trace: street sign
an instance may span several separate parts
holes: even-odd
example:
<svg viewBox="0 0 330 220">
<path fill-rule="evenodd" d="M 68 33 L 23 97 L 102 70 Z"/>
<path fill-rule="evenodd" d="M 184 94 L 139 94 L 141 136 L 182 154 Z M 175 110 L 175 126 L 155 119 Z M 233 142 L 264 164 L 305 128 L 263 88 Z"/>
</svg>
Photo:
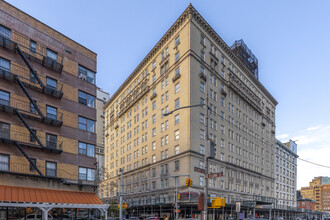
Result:
<svg viewBox="0 0 330 220">
<path fill-rule="evenodd" d="M 236 212 L 240 212 L 241 207 L 241 203 L 240 202 L 236 202 Z"/>
<path fill-rule="evenodd" d="M 208 174 L 208 178 L 216 178 L 222 176 L 223 176 L 223 172 L 218 172 L 220 173 L 212 173 Z"/>
<path fill-rule="evenodd" d="M 202 169 L 198 167 L 194 167 L 194 171 L 196 172 L 205 173 L 205 169 Z"/>
</svg>

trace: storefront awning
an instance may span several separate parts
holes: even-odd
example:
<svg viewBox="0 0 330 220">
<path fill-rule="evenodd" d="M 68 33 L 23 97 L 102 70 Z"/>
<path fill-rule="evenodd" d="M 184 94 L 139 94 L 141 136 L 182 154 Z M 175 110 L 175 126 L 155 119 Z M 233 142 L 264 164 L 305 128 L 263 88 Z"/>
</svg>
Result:
<svg viewBox="0 0 330 220">
<path fill-rule="evenodd" d="M 51 189 L 35 188 L 12 186 L 0 185 L 0 206 L 30 207 L 48 207 L 59 208 L 63 207 L 70 208 L 107 208 L 109 205 L 104 204 L 97 196 L 94 192 L 83 192 L 75 191 L 59 190 Z"/>
</svg>

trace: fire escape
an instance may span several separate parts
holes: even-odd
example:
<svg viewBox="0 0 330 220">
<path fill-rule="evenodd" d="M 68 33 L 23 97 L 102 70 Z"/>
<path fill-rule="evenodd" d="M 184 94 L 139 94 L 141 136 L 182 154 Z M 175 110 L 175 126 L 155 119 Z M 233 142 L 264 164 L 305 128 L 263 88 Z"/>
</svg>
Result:
<svg viewBox="0 0 330 220">
<path fill-rule="evenodd" d="M 34 115 L 29 114 L 25 111 L 19 108 L 19 105 L 16 106 L 4 105 L 1 102 L 0 108 L 1 110 L 12 113 L 17 115 L 29 132 L 31 137 L 35 140 L 41 149 L 47 148 L 42 142 L 28 123 L 25 118 L 33 118 L 38 119 L 43 122 L 59 127 L 62 126 L 62 121 L 49 117 L 45 116 L 40 109 L 36 102 L 31 96 L 26 88 L 27 85 L 31 88 L 30 84 L 22 81 L 23 78 L 18 75 L 2 69 L 0 69 L 0 77 L 17 83 L 24 93 L 30 102 L 30 107 L 36 111 Z M 13 52 L 18 53 L 30 72 L 33 79 L 35 83 L 40 86 L 34 88 L 40 91 L 51 96 L 61 99 L 63 94 L 62 91 L 57 91 L 59 90 L 44 85 L 38 74 L 34 69 L 28 60 L 27 55 L 31 60 L 38 61 L 38 58 L 32 56 L 22 51 L 19 44 L 11 40 L 4 36 L 0 35 L 0 45 L 6 49 L 12 50 Z M 21 146 L 25 144 L 20 141 L 8 139 L 2 141 L 11 143 L 16 145 L 19 150 L 29 162 L 32 167 L 37 171 L 40 176 L 44 176 L 44 174 L 42 173 Z M 58 63 L 50 58 L 44 57 L 42 64 L 47 67 L 51 68 L 60 72 L 62 71 L 63 65 Z"/>
</svg>

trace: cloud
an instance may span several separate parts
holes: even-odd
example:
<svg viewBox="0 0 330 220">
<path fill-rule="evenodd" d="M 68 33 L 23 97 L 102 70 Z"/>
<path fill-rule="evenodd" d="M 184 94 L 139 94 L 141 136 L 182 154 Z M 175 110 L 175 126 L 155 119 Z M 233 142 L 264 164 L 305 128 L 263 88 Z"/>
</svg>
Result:
<svg viewBox="0 0 330 220">
<path fill-rule="evenodd" d="M 302 147 L 304 147 L 304 145 L 309 145 L 314 144 L 314 147 L 317 147 L 322 144 L 327 143 L 330 137 L 330 126 L 313 126 L 301 131 L 296 134 L 293 135 L 292 140 L 297 140 L 297 144 Z"/>
<path fill-rule="evenodd" d="M 309 182 L 311 182 L 314 177 L 323 176 L 330 176 L 330 168 L 327 168 L 315 165 L 298 159 L 298 163 L 297 169 L 298 173 L 297 178 L 297 189 L 299 189 L 303 186 L 308 186 Z M 330 156 L 330 143 L 329 145 L 322 148 L 316 149 L 308 149 L 302 150 L 298 152 L 299 157 L 303 159 L 314 163 L 319 164 L 330 167 L 330 163 L 328 157 L 329 154 Z"/>
<path fill-rule="evenodd" d="M 282 141 L 284 141 L 285 138 L 286 140 L 289 136 L 289 134 L 281 134 L 276 137 L 276 138 Z"/>
<path fill-rule="evenodd" d="M 316 130 L 320 128 L 320 126 L 312 126 L 314 127 L 310 127 L 305 130 L 307 131 L 311 131 Z"/>
</svg>

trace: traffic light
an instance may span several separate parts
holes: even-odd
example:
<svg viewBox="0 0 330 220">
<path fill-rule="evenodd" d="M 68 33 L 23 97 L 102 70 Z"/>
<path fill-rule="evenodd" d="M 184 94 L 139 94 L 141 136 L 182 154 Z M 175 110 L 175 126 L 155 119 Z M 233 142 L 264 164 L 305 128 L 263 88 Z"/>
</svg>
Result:
<svg viewBox="0 0 330 220">
<path fill-rule="evenodd" d="M 181 196 L 178 192 L 178 200 L 180 200 Z"/>
<path fill-rule="evenodd" d="M 210 154 L 209 158 L 212 159 L 214 159 L 216 155 L 216 146 L 215 148 L 216 145 L 214 141 L 212 140 L 210 140 Z"/>
<path fill-rule="evenodd" d="M 187 178 L 186 181 L 185 186 L 189 187 L 193 187 L 192 186 L 193 181 L 191 179 Z"/>
<path fill-rule="evenodd" d="M 124 202 L 121 204 L 123 204 L 123 208 L 126 209 L 128 206 L 128 204 Z M 120 208 L 120 204 L 118 204 L 118 208 Z"/>
</svg>

